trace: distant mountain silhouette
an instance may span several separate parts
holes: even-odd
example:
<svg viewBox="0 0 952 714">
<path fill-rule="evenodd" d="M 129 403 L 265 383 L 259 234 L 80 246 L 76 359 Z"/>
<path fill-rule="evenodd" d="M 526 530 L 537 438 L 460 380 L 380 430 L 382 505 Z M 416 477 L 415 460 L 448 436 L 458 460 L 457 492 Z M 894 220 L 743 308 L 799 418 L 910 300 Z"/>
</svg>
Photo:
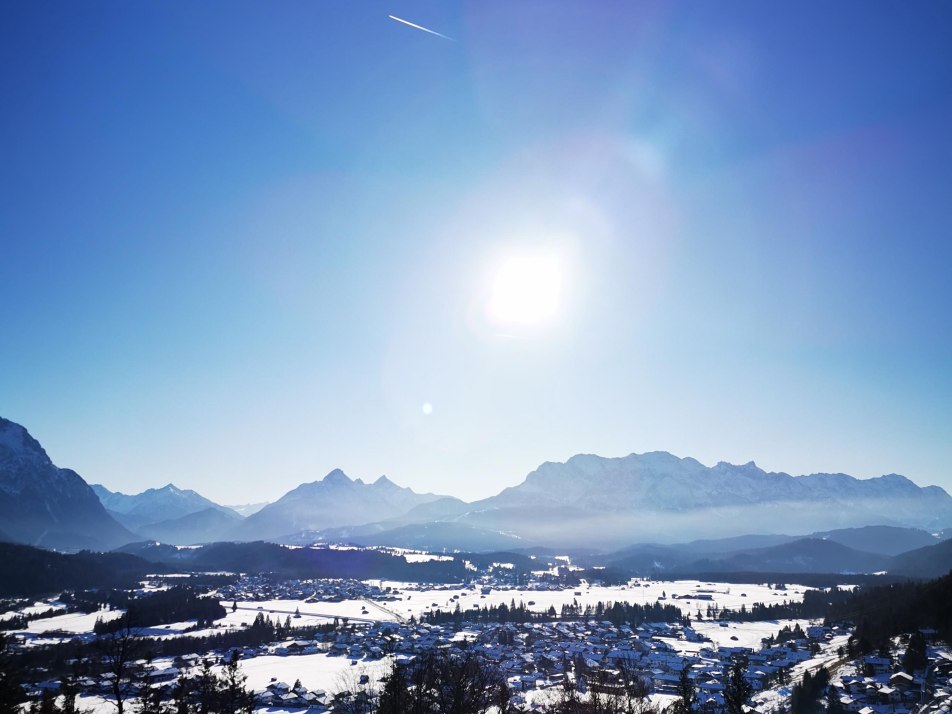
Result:
<svg viewBox="0 0 952 714">
<path fill-rule="evenodd" d="M 947 539 L 937 544 L 921 548 L 898 555 L 890 561 L 888 569 L 891 574 L 902 575 L 918 578 L 936 578 L 952 572 L 952 539 Z"/>
<path fill-rule="evenodd" d="M 752 462 L 739 466 L 722 462 L 709 468 L 690 458 L 680 458 L 662 451 L 617 458 L 578 454 L 564 463 L 546 463 L 528 475 L 523 482 L 492 497 L 470 504 L 470 510 L 457 518 L 467 524 L 514 534 L 528 541 L 553 545 L 566 544 L 614 547 L 638 541 L 684 542 L 696 538 L 713 538 L 790 530 L 803 533 L 871 525 L 886 525 L 931 529 L 952 522 L 952 497 L 937 486 L 921 488 L 905 477 L 893 474 L 864 480 L 841 474 L 816 474 L 796 477 L 783 473 L 765 472 Z"/>
<path fill-rule="evenodd" d="M 825 532 L 813 533 L 812 537 L 830 540 L 855 549 L 883 555 L 893 556 L 916 549 L 936 544 L 942 539 L 924 530 L 915 528 L 904 528 L 893 526 L 871 525 L 858 528 L 841 529 Z"/>
<path fill-rule="evenodd" d="M 209 508 L 173 519 L 140 527 L 138 531 L 141 535 L 165 543 L 179 545 L 190 545 L 221 541 L 241 519 L 239 515 L 226 509 Z"/>
<path fill-rule="evenodd" d="M 181 518 L 208 509 L 213 509 L 234 517 L 237 513 L 202 496 L 193 490 L 181 489 L 170 483 L 160 488 L 151 488 L 137 494 L 129 495 L 119 492 L 114 492 L 97 483 L 91 486 L 103 504 L 113 517 L 127 527 L 138 532 L 142 527 Z"/>
<path fill-rule="evenodd" d="M 303 484 L 248 517 L 233 529 L 231 537 L 237 540 L 273 539 L 303 531 L 372 523 L 401 515 L 413 508 L 440 499 L 437 495 L 416 493 L 410 489 L 398 486 L 383 475 L 370 485 L 358 479 L 352 480 L 336 468 L 319 481 Z"/>
</svg>

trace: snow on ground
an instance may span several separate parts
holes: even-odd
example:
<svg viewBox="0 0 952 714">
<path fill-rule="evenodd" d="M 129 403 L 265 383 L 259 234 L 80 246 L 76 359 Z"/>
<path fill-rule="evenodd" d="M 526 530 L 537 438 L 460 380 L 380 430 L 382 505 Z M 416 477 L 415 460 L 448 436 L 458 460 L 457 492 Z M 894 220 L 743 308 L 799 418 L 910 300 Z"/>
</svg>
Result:
<svg viewBox="0 0 952 714">
<path fill-rule="evenodd" d="M 417 563 L 435 561 L 449 561 L 453 560 L 453 556 L 448 556 L 429 553 L 408 552 L 403 554 L 403 556 L 408 563 Z"/>
<path fill-rule="evenodd" d="M 81 695 L 77 697 L 77 708 L 81 711 L 87 714 L 116 714 L 116 705 L 111 701 L 97 695 Z M 300 708 L 290 708 L 270 707 L 266 708 L 258 707 L 256 711 L 271 714 L 303 714 L 308 710 Z"/>
<path fill-rule="evenodd" d="M 531 690 L 523 692 L 515 692 L 513 693 L 522 696 L 527 704 L 532 705 L 550 705 L 558 702 L 561 695 L 558 686 L 543 690 Z M 653 693 L 648 696 L 648 701 L 657 706 L 659 711 L 662 711 L 680 698 L 676 695 L 668 694 Z M 580 699 L 584 700 L 588 700 L 588 695 L 580 695 Z"/>
<path fill-rule="evenodd" d="M 793 630 L 797 623 L 804 631 L 811 624 L 818 622 L 805 619 L 788 619 L 784 620 L 761 621 L 737 623 L 727 623 L 727 627 L 721 627 L 719 623 L 711 621 L 700 621 L 692 622 L 692 627 L 700 634 L 710 639 L 719 647 L 748 647 L 754 650 L 760 649 L 762 639 L 772 635 L 776 636 L 784 626 L 788 626 Z"/>
<path fill-rule="evenodd" d="M 113 702 L 98 695 L 82 694 L 76 697 L 77 710 L 91 714 L 116 714 L 116 708 Z"/>
<path fill-rule="evenodd" d="M 695 580 L 671 581 L 635 581 L 623 586 L 590 586 L 586 585 L 558 590 L 494 589 L 484 596 L 479 590 L 457 589 L 419 589 L 419 585 L 384 581 L 383 586 L 390 586 L 400 591 L 399 600 L 385 605 L 391 610 L 405 617 L 416 616 L 434 609 L 452 610 L 459 602 L 461 609 L 523 602 L 530 610 L 543 611 L 552 606 L 559 612 L 562 605 L 576 601 L 582 606 L 611 601 L 626 601 L 636 605 L 659 601 L 679 607 L 683 614 L 694 617 L 699 608 L 703 615 L 709 605 L 737 610 L 745 603 L 748 607 L 757 601 L 768 604 L 802 600 L 802 594 L 806 587 L 798 585 L 788 585 L 786 590 L 776 590 L 765 584 L 748 584 L 740 585 L 704 582 Z M 711 600 L 696 599 L 698 595 L 711 596 Z M 460 595 L 455 601 L 453 595 Z"/>
<path fill-rule="evenodd" d="M 809 625 L 818 622 L 805 619 L 778 620 L 730 623 L 724 628 L 717 622 L 697 621 L 692 623 L 693 629 L 703 636 L 708 638 L 718 647 L 747 647 L 756 651 L 761 648 L 761 640 L 771 635 L 776 636 L 785 625 L 793 629 L 798 622 L 803 630 Z M 659 637 L 680 654 L 697 654 L 700 649 L 711 646 L 711 642 L 695 642 L 673 638 Z"/>
<path fill-rule="evenodd" d="M 19 615 L 34 615 L 43 613 L 51 609 L 58 609 L 61 605 L 50 603 L 52 602 L 36 601 L 33 605 L 24 607 L 17 610 L 11 610 L 0 614 L 0 621 L 12 618 Z"/>
<path fill-rule="evenodd" d="M 582 586 L 557 590 L 495 589 L 484 595 L 480 589 L 441 586 L 437 588 L 384 580 L 380 585 L 397 590 L 397 601 L 381 602 L 360 599 L 335 602 L 279 599 L 264 601 L 222 601 L 227 615 L 216 622 L 215 628 L 187 633 L 196 636 L 203 636 L 225 628 L 249 627 L 259 613 L 274 620 L 290 617 L 294 626 L 321 624 L 334 619 L 396 621 L 439 609 L 452 611 L 458 603 L 461 609 L 523 602 L 530 610 L 542 612 L 553 606 L 559 612 L 563 604 L 594 605 L 598 602 L 625 601 L 637 604 L 660 602 L 677 606 L 686 615 L 694 617 L 699 608 L 704 615 L 709 604 L 734 609 L 757 602 L 776 603 L 801 599 L 804 587 L 796 585 L 784 590 L 775 590 L 766 585 L 733 585 L 688 580 L 684 581 L 636 581 L 624 586 Z M 751 643 L 746 646 L 759 647 L 760 638 L 777 632 L 783 624 L 764 625 L 761 629 L 732 624 L 727 628 L 719 628 L 715 623 L 699 623 L 699 628 L 717 642 L 725 645 Z M 195 623 L 185 622 L 151 629 L 147 634 L 154 636 L 176 636 Z M 710 595 L 712 600 L 698 600 L 697 595 Z M 730 640 L 733 635 L 744 642 Z"/>
<path fill-rule="evenodd" d="M 361 674 L 368 674 L 371 683 L 375 683 L 390 671 L 392 659 L 370 660 L 355 660 L 321 653 L 317 654 L 282 657 L 270 655 L 241 660 L 241 670 L 247 677 L 247 685 L 255 690 L 263 689 L 274 680 L 293 685 L 296 680 L 300 679 L 302 685 L 311 691 L 321 689 L 332 693 L 356 686 Z"/>
<path fill-rule="evenodd" d="M 365 600 L 347 600 L 339 602 L 308 602 L 299 600 L 233 601 L 222 600 L 221 604 L 226 610 L 226 616 L 214 622 L 213 627 L 185 632 L 188 628 L 194 627 L 196 621 L 185 621 L 143 629 L 140 634 L 164 639 L 184 635 L 198 637 L 213 635 L 224 629 L 235 629 L 252 624 L 259 613 L 272 620 L 284 621 L 290 616 L 293 627 L 326 624 L 336 618 L 354 620 L 397 621 L 397 617 L 386 608 L 390 603 L 376 603 Z"/>
<path fill-rule="evenodd" d="M 395 589 L 398 600 L 391 602 L 376 602 L 358 599 L 338 602 L 285 600 L 239 601 L 235 610 L 231 601 L 222 601 L 227 615 L 210 628 L 187 632 L 194 624 L 193 620 L 142 629 L 141 635 L 165 638 L 187 635 L 206 636 L 223 630 L 250 626 L 258 614 L 282 621 L 290 616 L 293 625 L 302 626 L 326 623 L 334 619 L 397 621 L 438 609 L 453 610 L 458 603 L 461 609 L 522 602 L 532 611 L 544 611 L 553 606 L 559 612 L 563 604 L 594 605 L 598 602 L 625 601 L 635 604 L 659 602 L 676 606 L 693 619 L 699 609 L 706 615 L 707 606 L 736 609 L 756 602 L 773 603 L 800 599 L 805 588 L 798 585 L 788 585 L 786 590 L 776 590 L 766 585 L 734 585 L 693 580 L 673 581 L 633 581 L 626 586 L 590 586 L 586 584 L 558 590 L 502 589 L 494 588 L 484 595 L 480 589 L 441 586 L 434 588 L 415 584 L 385 581 L 379 584 Z M 695 622 L 696 629 L 720 645 L 759 647 L 761 638 L 777 632 L 787 621 L 760 623 L 730 623 L 727 628 L 704 620 Z M 122 611 L 114 610 L 89 614 L 75 613 L 32 621 L 24 632 L 37 637 L 56 630 L 72 633 L 91 632 L 96 618 L 108 620 L 122 616 Z M 45 611 L 50 604 L 39 602 L 24 610 Z M 710 596 L 711 600 L 698 599 L 699 595 Z"/>
<path fill-rule="evenodd" d="M 264 656 L 240 660 L 241 671 L 247 676 L 246 686 L 257 691 L 264 689 L 273 681 L 280 681 L 292 686 L 298 678 L 304 687 L 312 691 L 322 689 L 331 694 L 346 689 L 356 687 L 361 674 L 368 674 L 372 686 L 391 669 L 391 659 L 371 660 L 353 660 L 343 657 L 320 654 L 282 657 L 278 656 Z M 82 708 L 91 710 L 90 714 L 115 714 L 115 707 L 112 701 L 96 695 L 85 695 L 77 698 Z M 268 708 L 267 712 L 290 711 L 301 714 L 302 709 L 287 710 Z M 216 666 L 212 670 L 218 672 L 222 667 Z"/>
<path fill-rule="evenodd" d="M 231 601 L 223 601 L 227 615 L 212 628 L 188 633 L 194 636 L 208 635 L 224 628 L 249 627 L 259 613 L 281 621 L 289 616 L 294 625 L 320 624 L 336 617 L 393 621 L 436 609 L 451 610 L 459 603 L 461 609 L 522 602 L 534 612 L 554 607 L 558 612 L 563 604 L 594 605 L 598 602 L 625 601 L 637 604 L 660 602 L 677 606 L 693 619 L 698 609 L 705 614 L 709 605 L 734 609 L 757 602 L 772 603 L 800 600 L 805 587 L 789 584 L 786 590 L 775 590 L 766 585 L 736 585 L 686 580 L 682 581 L 633 581 L 625 586 L 582 586 L 557 590 L 493 589 L 484 595 L 480 589 L 433 587 L 386 581 L 379 584 L 397 589 L 397 601 L 376 603 L 360 599 L 335 602 L 309 602 L 293 600 L 239 601 L 234 611 Z M 248 685 L 257 690 L 264 689 L 273 679 L 291 684 L 298 679 L 310 690 L 339 691 L 366 673 L 374 683 L 389 670 L 390 660 L 358 661 L 322 653 L 287 657 L 266 655 L 241 661 L 242 670 L 248 677 Z M 758 650 L 761 638 L 776 634 L 783 626 L 808 625 L 807 620 L 783 620 L 747 623 L 730 623 L 724 628 L 718 622 L 694 621 L 694 629 L 720 646 L 746 646 Z M 122 611 L 101 611 L 90 615 L 72 614 L 31 622 L 28 632 L 38 634 L 57 629 L 72 632 L 90 632 L 97 617 L 110 619 L 121 616 Z M 820 656 L 798 667 L 813 669 L 836 660 L 836 648 L 842 643 L 836 637 Z M 192 621 L 147 629 L 143 634 L 166 637 L 181 636 Z M 84 697 L 81 704 L 96 714 L 114 714 L 115 708 L 112 703 L 99 697 Z M 677 651 L 695 652 L 704 644 L 677 640 L 668 640 Z M 761 695 L 767 708 L 781 696 L 778 692 L 765 692 Z M 662 705 L 670 703 L 672 696 L 654 694 L 651 700 Z M 532 692 L 529 699 L 552 696 L 553 692 Z M 712 600 L 699 600 L 697 595 L 709 595 Z M 36 603 L 41 611 L 50 606 L 45 603 Z M 268 709 L 275 714 L 285 710 Z M 791 677 L 801 677 L 802 670 Z"/>
<path fill-rule="evenodd" d="M 40 634 L 55 630 L 73 633 L 79 633 L 92 632 L 97 618 L 107 621 L 121 617 L 125 611 L 119 610 L 112 610 L 108 611 L 98 611 L 90 614 L 82 613 L 71 613 L 48 618 L 40 619 L 29 622 L 27 629 L 18 631 Z"/>
<path fill-rule="evenodd" d="M 237 610 L 232 611 L 233 601 L 221 601 L 227 613 L 225 618 L 216 622 L 238 627 L 243 623 L 251 624 L 259 612 L 273 620 L 291 616 L 292 622 L 295 626 L 314 624 L 325 624 L 334 618 L 361 618 L 373 620 L 397 620 L 395 616 L 387 614 L 372 602 L 360 599 L 337 602 L 311 602 L 296 600 L 237 601 Z M 392 603 L 381 603 L 385 607 Z"/>
<path fill-rule="evenodd" d="M 844 667 L 852 667 L 852 664 L 839 664 L 845 661 L 836 651 L 841 647 L 845 648 L 849 638 L 848 634 L 835 637 L 824 646 L 822 651 L 816 656 L 791 668 L 788 680 L 792 683 L 800 681 L 805 671 L 816 672 L 821 667 L 825 667 L 830 671 L 831 681 L 844 672 Z M 786 711 L 791 691 L 791 685 L 779 685 L 773 688 L 756 693 L 752 698 L 752 703 L 761 711 L 767 712 Z"/>
</svg>

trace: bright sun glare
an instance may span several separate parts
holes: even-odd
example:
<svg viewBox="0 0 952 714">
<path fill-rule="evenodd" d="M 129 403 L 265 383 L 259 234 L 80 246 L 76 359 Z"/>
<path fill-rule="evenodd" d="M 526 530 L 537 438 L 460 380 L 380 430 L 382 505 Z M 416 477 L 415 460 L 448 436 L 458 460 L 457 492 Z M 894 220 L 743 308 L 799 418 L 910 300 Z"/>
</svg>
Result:
<svg viewBox="0 0 952 714">
<path fill-rule="evenodd" d="M 552 320 L 558 311 L 562 286 L 562 275 L 559 262 L 555 257 L 547 255 L 522 255 L 511 257 L 502 264 L 495 276 L 488 306 L 488 314 L 492 321 L 501 326 L 527 326 L 538 325 Z"/>
</svg>

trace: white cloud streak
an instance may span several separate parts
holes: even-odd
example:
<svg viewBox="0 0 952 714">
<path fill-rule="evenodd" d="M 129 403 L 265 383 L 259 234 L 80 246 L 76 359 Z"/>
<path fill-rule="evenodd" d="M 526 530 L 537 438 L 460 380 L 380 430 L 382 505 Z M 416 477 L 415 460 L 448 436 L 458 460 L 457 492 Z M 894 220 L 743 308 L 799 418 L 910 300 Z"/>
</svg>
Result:
<svg viewBox="0 0 952 714">
<path fill-rule="evenodd" d="M 393 15 L 388 15 L 389 18 L 396 21 L 411 27 L 437 36 L 452 41 L 452 38 L 440 33 L 419 25 Z"/>
</svg>

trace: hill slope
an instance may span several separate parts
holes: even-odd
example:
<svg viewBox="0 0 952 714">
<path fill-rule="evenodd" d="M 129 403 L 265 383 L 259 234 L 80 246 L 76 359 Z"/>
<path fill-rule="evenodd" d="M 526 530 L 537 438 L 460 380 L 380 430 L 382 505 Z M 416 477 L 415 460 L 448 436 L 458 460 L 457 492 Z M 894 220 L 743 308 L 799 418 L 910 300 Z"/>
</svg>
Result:
<svg viewBox="0 0 952 714">
<path fill-rule="evenodd" d="M 0 417 L 0 528 L 10 539 L 23 543 L 61 549 L 107 549 L 135 540 L 135 536 L 110 516 L 88 484 L 74 471 L 55 466 L 39 443 L 20 425 Z"/>
<path fill-rule="evenodd" d="M 173 545 L 187 545 L 216 542 L 222 540 L 224 535 L 230 532 L 241 519 L 239 515 L 214 508 L 209 508 L 165 521 L 142 526 L 138 530 L 143 536 Z"/>
</svg>

